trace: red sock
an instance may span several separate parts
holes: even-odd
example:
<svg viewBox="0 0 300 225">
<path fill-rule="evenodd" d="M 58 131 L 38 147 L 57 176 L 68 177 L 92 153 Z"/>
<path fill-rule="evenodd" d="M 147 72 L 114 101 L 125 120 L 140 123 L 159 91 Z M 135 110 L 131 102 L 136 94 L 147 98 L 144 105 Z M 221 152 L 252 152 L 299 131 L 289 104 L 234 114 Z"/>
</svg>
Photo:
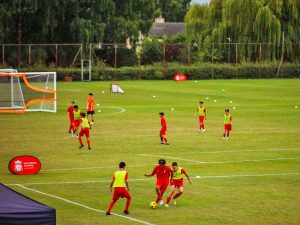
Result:
<svg viewBox="0 0 300 225">
<path fill-rule="evenodd" d="M 167 138 L 164 138 L 164 141 L 167 142 L 168 142 Z"/>
<path fill-rule="evenodd" d="M 81 145 L 83 144 L 82 139 L 83 138 L 79 137 L 79 141 Z"/>
<path fill-rule="evenodd" d="M 178 198 L 182 193 L 178 192 L 180 193 L 176 193 L 173 198 L 174 199 Z"/>
<path fill-rule="evenodd" d="M 171 197 L 168 197 L 166 201 L 166 204 L 170 204 L 169 203 L 171 199 Z"/>
<path fill-rule="evenodd" d="M 163 142 L 163 137 L 159 138 L 161 139 L 161 142 Z"/>
<path fill-rule="evenodd" d="M 88 146 L 89 148 L 90 146 L 90 140 L 87 140 Z"/>
<path fill-rule="evenodd" d="M 116 202 L 113 200 L 110 204 L 108 209 L 107 212 L 111 212 L 111 210 Z"/>
<path fill-rule="evenodd" d="M 129 211 L 128 210 L 130 205 L 131 199 L 127 199 L 126 203 L 126 207 L 125 210 Z"/>
</svg>

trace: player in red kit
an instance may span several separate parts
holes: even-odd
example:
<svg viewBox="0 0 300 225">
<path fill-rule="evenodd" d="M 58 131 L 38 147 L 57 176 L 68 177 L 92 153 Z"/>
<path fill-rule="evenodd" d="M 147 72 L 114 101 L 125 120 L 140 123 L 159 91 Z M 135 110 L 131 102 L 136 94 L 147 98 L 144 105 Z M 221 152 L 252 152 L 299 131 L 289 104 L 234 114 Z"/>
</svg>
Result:
<svg viewBox="0 0 300 225">
<path fill-rule="evenodd" d="M 169 184 L 170 177 L 172 173 L 172 169 L 168 166 L 167 167 L 166 162 L 164 159 L 160 159 L 158 163 L 160 164 L 156 166 L 155 166 L 151 174 L 144 174 L 144 176 L 149 177 L 150 177 L 156 174 L 157 179 L 156 184 L 156 188 L 157 198 L 156 203 L 158 203 L 159 202 L 161 206 L 163 203 L 162 197 L 167 188 Z"/>
<path fill-rule="evenodd" d="M 74 132 L 74 128 L 73 124 L 74 114 L 73 114 L 75 102 L 73 101 L 71 101 L 71 105 L 68 107 L 67 111 L 69 116 L 70 124 L 69 129 L 69 133 L 73 133 Z"/>
<path fill-rule="evenodd" d="M 164 113 L 162 112 L 160 112 L 159 115 L 161 119 L 161 127 L 160 134 L 161 144 L 165 144 L 169 145 L 169 143 L 166 137 L 167 125 L 166 120 L 164 116 Z"/>
</svg>

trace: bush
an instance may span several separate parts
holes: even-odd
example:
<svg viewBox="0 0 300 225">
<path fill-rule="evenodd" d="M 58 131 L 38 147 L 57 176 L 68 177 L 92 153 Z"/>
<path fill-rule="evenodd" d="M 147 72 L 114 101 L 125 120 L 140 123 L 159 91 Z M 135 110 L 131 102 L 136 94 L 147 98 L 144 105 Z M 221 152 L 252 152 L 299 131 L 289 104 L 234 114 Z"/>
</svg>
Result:
<svg viewBox="0 0 300 225">
<path fill-rule="evenodd" d="M 183 73 L 187 75 L 187 79 L 193 80 L 206 79 L 233 79 L 276 78 L 278 68 L 278 64 L 274 63 L 262 64 L 242 64 L 237 66 L 229 64 L 219 64 L 201 63 L 190 65 L 190 75 L 188 72 L 188 67 L 186 64 L 174 63 L 168 63 L 165 69 L 161 63 L 157 63 L 152 65 L 128 67 L 122 67 L 115 69 L 104 64 L 100 64 L 92 67 L 92 80 L 96 81 L 109 80 L 137 80 L 141 74 L 141 79 L 148 80 L 152 80 L 173 79 L 173 76 L 178 73 Z M 22 71 L 27 71 L 36 72 L 40 71 L 47 72 L 57 71 L 57 80 L 63 80 L 63 77 L 68 76 L 72 76 L 74 81 L 79 81 L 81 78 L 81 68 L 64 68 L 51 66 L 47 67 L 39 64 L 32 68 L 23 69 Z M 278 75 L 279 78 L 300 78 L 300 64 L 283 64 Z"/>
</svg>

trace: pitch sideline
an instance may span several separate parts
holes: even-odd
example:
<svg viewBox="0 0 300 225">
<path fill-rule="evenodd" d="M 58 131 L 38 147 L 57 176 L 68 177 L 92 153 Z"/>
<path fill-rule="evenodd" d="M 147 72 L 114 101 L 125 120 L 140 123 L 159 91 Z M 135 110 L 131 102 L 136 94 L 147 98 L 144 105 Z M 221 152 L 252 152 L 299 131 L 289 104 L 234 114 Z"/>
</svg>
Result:
<svg viewBox="0 0 300 225">
<path fill-rule="evenodd" d="M 96 209 L 79 203 L 63 198 L 55 195 L 49 194 L 45 192 L 43 192 L 30 188 L 24 186 L 20 184 L 16 184 L 16 186 L 17 186 L 26 190 L 27 190 L 38 193 L 42 195 L 44 195 L 50 197 L 55 198 L 68 203 L 79 206 L 83 208 L 89 209 L 89 210 L 98 212 L 103 213 L 105 214 L 106 212 L 105 211 Z M 149 222 L 137 219 L 127 216 L 120 215 L 115 213 L 110 213 L 113 215 L 136 222 L 148 225 L 155 225 L 151 223 L 149 223 Z"/>
</svg>

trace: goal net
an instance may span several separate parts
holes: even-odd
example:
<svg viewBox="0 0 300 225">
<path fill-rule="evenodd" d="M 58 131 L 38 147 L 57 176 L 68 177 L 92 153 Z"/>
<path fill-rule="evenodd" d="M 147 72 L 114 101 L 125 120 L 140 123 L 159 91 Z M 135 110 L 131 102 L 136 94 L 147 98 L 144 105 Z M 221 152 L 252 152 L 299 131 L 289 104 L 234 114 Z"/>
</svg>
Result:
<svg viewBox="0 0 300 225">
<path fill-rule="evenodd" d="M 56 72 L 46 72 L 24 73 L 6 73 L 0 72 L 0 113 L 23 113 L 26 111 L 35 111 L 56 112 Z"/>
</svg>

